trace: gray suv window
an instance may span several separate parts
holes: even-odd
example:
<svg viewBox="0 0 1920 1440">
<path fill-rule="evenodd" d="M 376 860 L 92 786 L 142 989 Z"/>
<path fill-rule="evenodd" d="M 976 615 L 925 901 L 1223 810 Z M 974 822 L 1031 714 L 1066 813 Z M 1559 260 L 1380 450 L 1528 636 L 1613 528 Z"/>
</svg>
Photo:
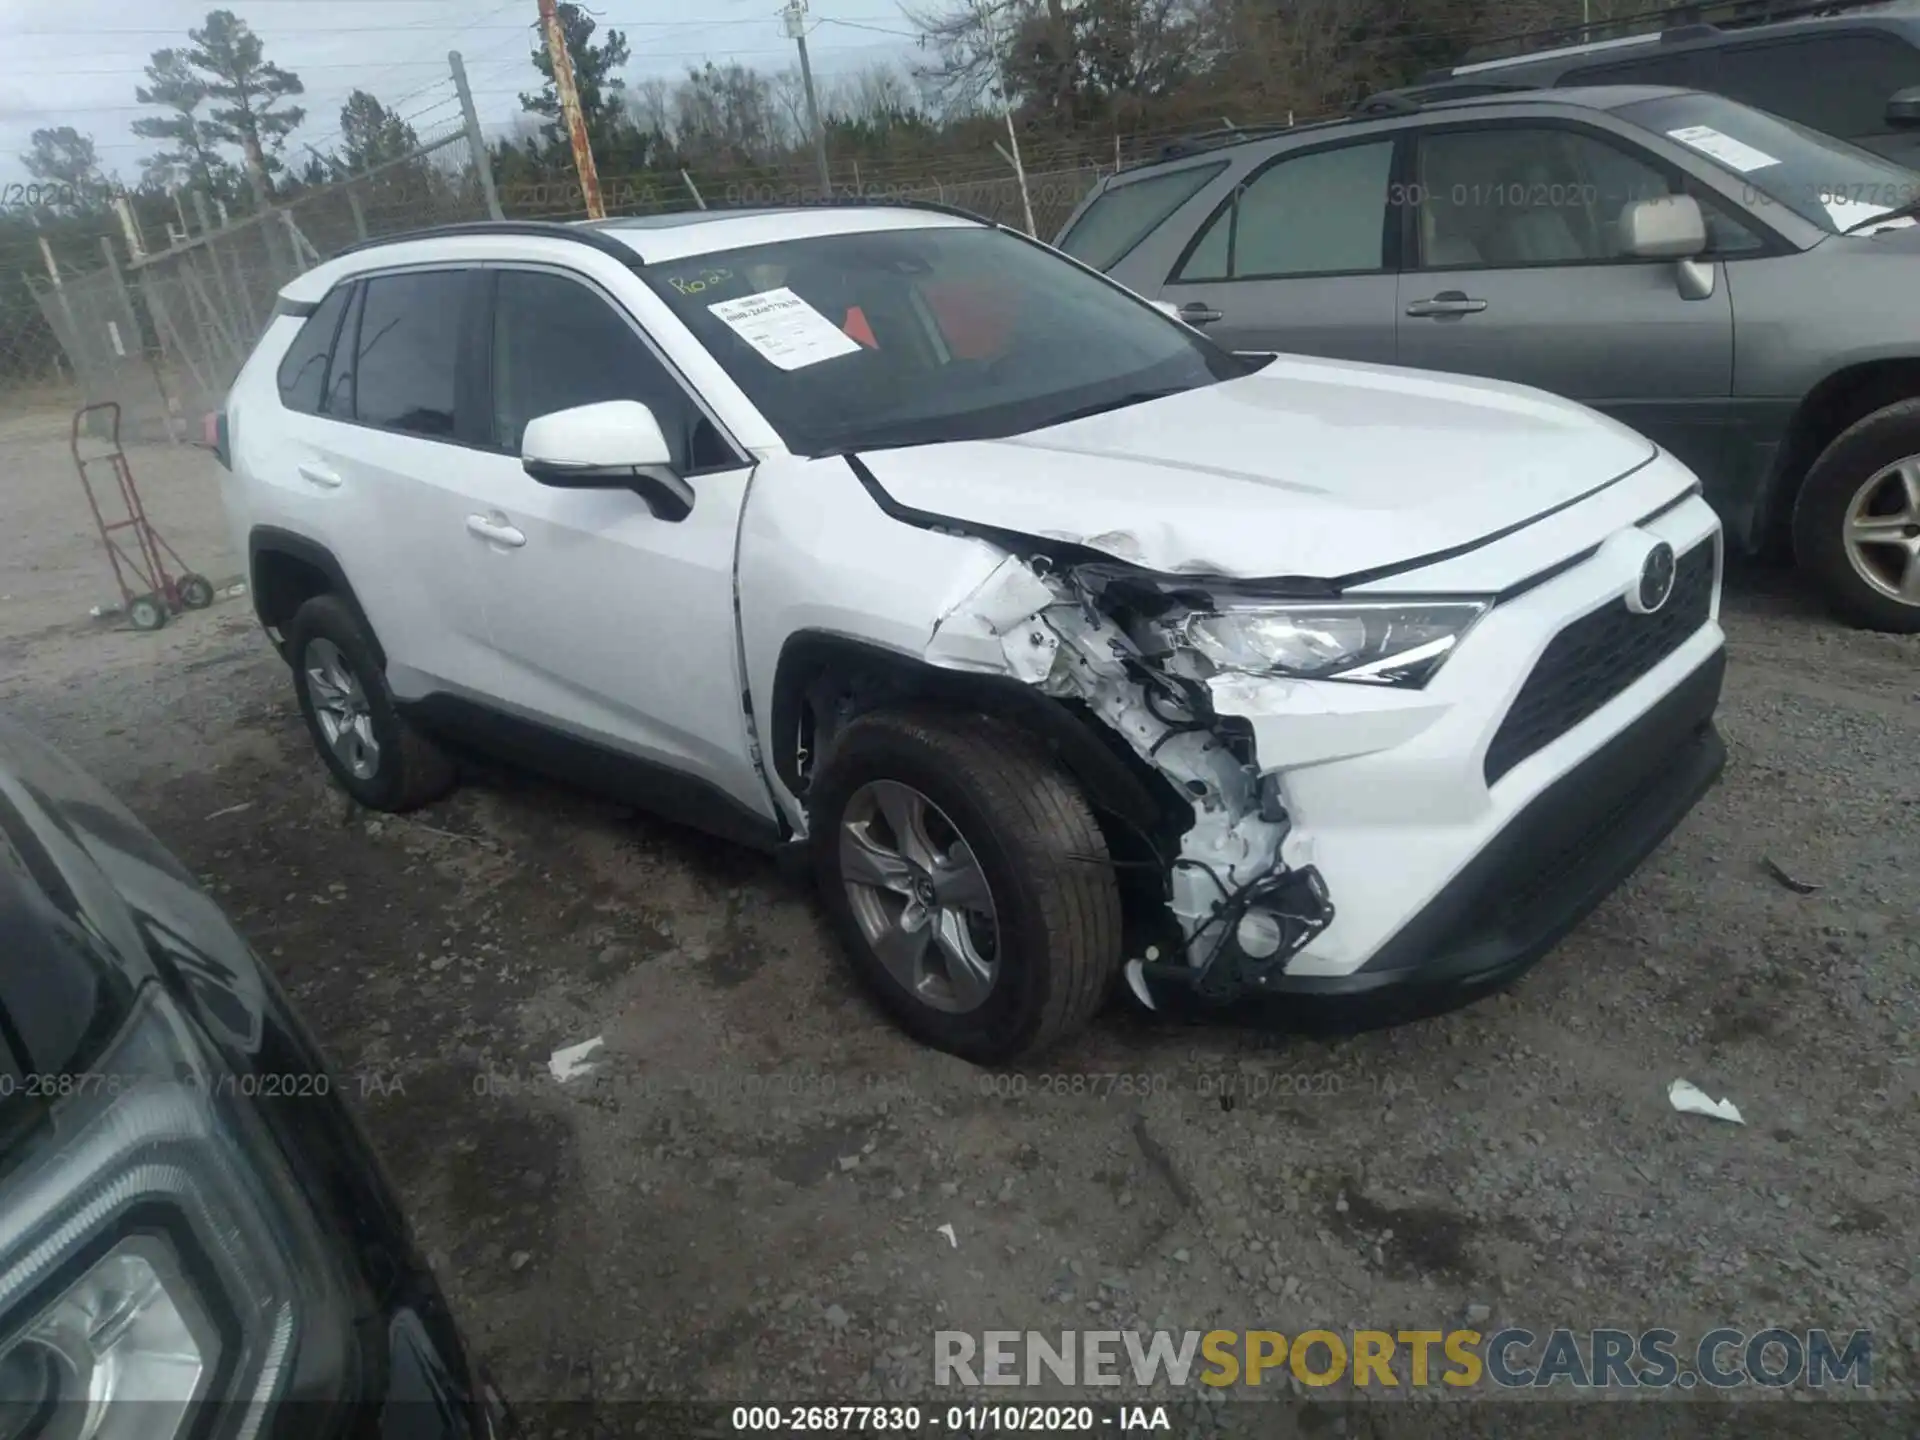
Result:
<svg viewBox="0 0 1920 1440">
<path fill-rule="evenodd" d="M 1116 264 L 1156 227 L 1225 168 L 1225 161 L 1216 164 L 1197 166 L 1116 186 L 1096 199 L 1062 238 L 1059 248 L 1088 266 L 1104 271 Z"/>
<path fill-rule="evenodd" d="M 1386 139 L 1281 158 L 1246 182 L 1213 217 L 1173 278 L 1183 281 L 1272 278 L 1379 271 L 1385 267 L 1385 233 L 1394 141 Z"/>
<path fill-rule="evenodd" d="M 1717 56 L 1717 83 L 1705 88 L 1831 134 L 1849 139 L 1886 133 L 1885 103 L 1896 91 L 1920 84 L 1920 52 L 1884 35 L 1858 33 L 1725 48 Z"/>
</svg>

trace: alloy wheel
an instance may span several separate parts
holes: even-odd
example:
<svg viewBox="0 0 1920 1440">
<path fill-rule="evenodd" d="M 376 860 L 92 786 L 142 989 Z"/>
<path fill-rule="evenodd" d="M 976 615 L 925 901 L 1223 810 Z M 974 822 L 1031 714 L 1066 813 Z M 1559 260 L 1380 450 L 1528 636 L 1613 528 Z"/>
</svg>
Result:
<svg viewBox="0 0 1920 1440">
<path fill-rule="evenodd" d="M 1844 521 L 1844 540 L 1848 560 L 1859 577 L 1876 591 L 1906 605 L 1920 606 L 1920 456 L 1909 456 L 1879 470 L 1860 487 L 1848 507 Z"/>
<path fill-rule="evenodd" d="M 946 813 L 920 791 L 898 781 L 873 780 L 856 789 L 843 814 L 839 844 L 840 871 L 855 919 L 871 950 L 894 980 L 928 1007 L 951 1013 L 971 1012 L 985 1002 L 998 974 L 1000 939 L 997 913 L 989 883 L 971 847 Z"/>
<path fill-rule="evenodd" d="M 322 734 L 339 763 L 357 780 L 371 780 L 379 768 L 380 752 L 365 691 L 334 642 L 323 637 L 311 640 L 305 651 L 305 670 L 309 697 Z"/>
</svg>

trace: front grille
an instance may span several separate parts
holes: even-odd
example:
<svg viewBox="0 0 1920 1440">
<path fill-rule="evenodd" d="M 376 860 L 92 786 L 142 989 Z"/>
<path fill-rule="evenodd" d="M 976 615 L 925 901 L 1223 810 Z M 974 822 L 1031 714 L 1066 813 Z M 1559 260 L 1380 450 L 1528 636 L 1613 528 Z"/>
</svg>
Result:
<svg viewBox="0 0 1920 1440">
<path fill-rule="evenodd" d="M 1710 539 L 1678 558 L 1672 595 L 1659 611 L 1644 615 L 1633 613 L 1621 598 L 1568 625 L 1549 643 L 1494 736 L 1484 762 L 1484 775 L 1489 784 L 1590 716 L 1673 653 L 1710 618 L 1715 568 L 1714 545 Z"/>
</svg>

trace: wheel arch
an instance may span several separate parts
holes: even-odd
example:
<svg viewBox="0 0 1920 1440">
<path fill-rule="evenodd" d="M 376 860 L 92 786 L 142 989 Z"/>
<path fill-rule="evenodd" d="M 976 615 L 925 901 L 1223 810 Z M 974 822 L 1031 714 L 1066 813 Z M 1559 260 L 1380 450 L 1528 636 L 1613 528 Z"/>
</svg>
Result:
<svg viewBox="0 0 1920 1440">
<path fill-rule="evenodd" d="M 1191 808 L 1166 779 L 1124 748 L 1124 743 L 1089 716 L 1010 677 L 949 670 L 870 642 L 829 632 L 804 630 L 788 638 L 777 663 L 764 739 L 770 762 L 781 783 L 804 803 L 811 765 L 831 746 L 836 731 L 858 715 L 887 705 L 931 701 L 986 713 L 1018 725 L 1035 735 L 1080 787 L 1100 823 L 1113 854 L 1132 861 L 1154 857 L 1170 863 L 1180 835 L 1191 823 Z"/>
<path fill-rule="evenodd" d="M 1782 547 L 1788 540 L 1805 479 L 1819 456 L 1841 434 L 1864 417 L 1901 400 L 1920 398 L 1920 353 L 1857 360 L 1833 370 L 1808 391 L 1789 419 L 1772 472 L 1756 538 L 1765 546 Z"/>
<path fill-rule="evenodd" d="M 255 526 L 249 534 L 248 572 L 256 616 L 284 655 L 281 633 L 304 602 L 321 594 L 334 594 L 346 605 L 369 639 L 376 661 L 385 667 L 386 655 L 338 559 L 324 545 L 298 533 L 271 526 Z"/>
</svg>

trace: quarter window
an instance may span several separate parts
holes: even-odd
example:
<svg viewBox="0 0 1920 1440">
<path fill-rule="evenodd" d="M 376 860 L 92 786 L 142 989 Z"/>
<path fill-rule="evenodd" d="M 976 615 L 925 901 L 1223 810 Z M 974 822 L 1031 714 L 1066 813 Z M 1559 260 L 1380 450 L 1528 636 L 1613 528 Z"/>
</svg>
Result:
<svg viewBox="0 0 1920 1440">
<path fill-rule="evenodd" d="M 462 271 L 432 271 L 378 276 L 367 282 L 358 332 L 354 414 L 365 423 L 432 438 L 451 438 L 455 432 L 455 401 L 459 342 L 468 274 Z"/>
<path fill-rule="evenodd" d="M 1241 187 L 1212 220 L 1174 278 L 1181 281 L 1270 278 L 1383 270 L 1392 140 L 1318 151 L 1274 163 Z"/>
<path fill-rule="evenodd" d="M 1224 169 L 1224 162 L 1188 168 L 1115 186 L 1096 199 L 1063 238 L 1058 247 L 1084 264 L 1104 271 L 1114 266 L 1170 215 Z"/>
<path fill-rule="evenodd" d="M 326 370 L 326 394 L 322 408 L 323 413 L 345 419 L 354 419 L 354 386 L 356 370 L 355 357 L 359 319 L 366 288 L 364 284 L 356 284 L 352 289 L 346 316 L 334 344 L 331 361 Z"/>
<path fill-rule="evenodd" d="M 282 403 L 289 409 L 305 413 L 315 413 L 320 409 L 326 378 L 327 363 L 352 286 L 343 284 L 328 293 L 305 321 L 291 343 L 278 369 L 277 376 Z"/>
</svg>

